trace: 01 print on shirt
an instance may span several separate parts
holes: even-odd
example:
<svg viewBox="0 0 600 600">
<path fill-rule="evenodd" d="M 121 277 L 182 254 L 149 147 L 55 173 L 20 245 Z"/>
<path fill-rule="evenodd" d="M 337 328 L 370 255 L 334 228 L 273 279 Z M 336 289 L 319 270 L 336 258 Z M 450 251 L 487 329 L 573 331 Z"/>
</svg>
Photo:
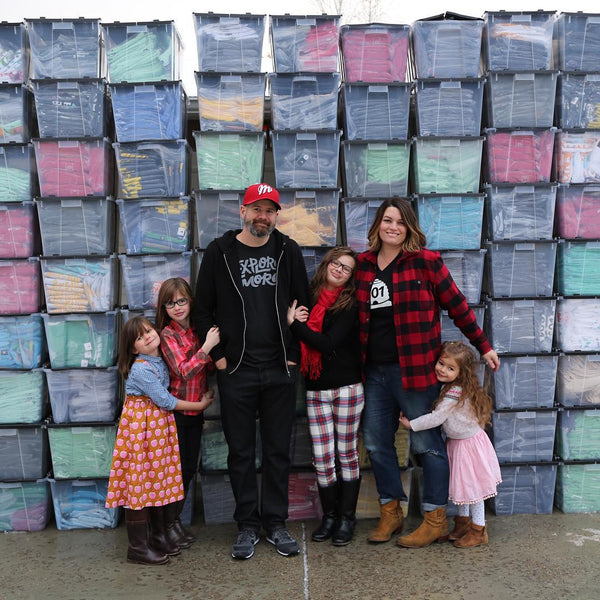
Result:
<svg viewBox="0 0 600 600">
<path fill-rule="evenodd" d="M 372 283 L 370 295 L 370 306 L 372 310 L 384 308 L 392 306 L 392 304 L 388 287 L 385 282 L 377 278 Z"/>
<path fill-rule="evenodd" d="M 247 258 L 239 260 L 241 277 L 243 286 L 257 288 L 263 286 L 276 286 L 276 260 L 272 257 L 261 257 L 259 258 Z"/>
</svg>

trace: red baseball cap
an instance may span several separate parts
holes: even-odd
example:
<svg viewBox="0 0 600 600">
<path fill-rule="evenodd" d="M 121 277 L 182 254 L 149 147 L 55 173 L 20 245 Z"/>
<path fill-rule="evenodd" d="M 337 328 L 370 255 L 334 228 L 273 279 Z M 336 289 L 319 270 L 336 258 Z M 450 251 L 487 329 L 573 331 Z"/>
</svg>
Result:
<svg viewBox="0 0 600 600">
<path fill-rule="evenodd" d="M 271 200 L 276 206 L 278 211 L 282 209 L 279 203 L 279 192 L 271 186 L 265 183 L 258 183 L 260 184 L 255 184 L 249 187 L 246 191 L 243 198 L 243 206 L 246 206 L 260 200 Z"/>
</svg>

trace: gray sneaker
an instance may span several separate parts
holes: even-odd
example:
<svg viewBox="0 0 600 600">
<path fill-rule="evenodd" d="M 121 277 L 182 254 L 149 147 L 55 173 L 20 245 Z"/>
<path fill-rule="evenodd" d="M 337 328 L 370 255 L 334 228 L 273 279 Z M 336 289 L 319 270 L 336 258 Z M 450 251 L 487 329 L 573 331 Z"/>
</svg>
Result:
<svg viewBox="0 0 600 600">
<path fill-rule="evenodd" d="M 235 542 L 232 547 L 232 557 L 236 559 L 250 559 L 254 554 L 254 548 L 260 539 L 258 532 L 250 529 L 244 529 L 239 531 Z"/>
<path fill-rule="evenodd" d="M 267 535 L 267 541 L 275 546 L 278 553 L 283 556 L 291 556 L 299 553 L 299 547 L 297 543 L 286 528 L 282 528 L 271 531 L 271 533 Z"/>
</svg>

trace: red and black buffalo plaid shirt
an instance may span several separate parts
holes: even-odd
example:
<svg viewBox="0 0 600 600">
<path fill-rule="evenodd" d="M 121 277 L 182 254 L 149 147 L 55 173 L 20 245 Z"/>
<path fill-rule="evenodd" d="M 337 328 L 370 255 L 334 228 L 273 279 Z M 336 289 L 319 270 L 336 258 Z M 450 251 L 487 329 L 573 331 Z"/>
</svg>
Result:
<svg viewBox="0 0 600 600">
<path fill-rule="evenodd" d="M 392 302 L 399 360 L 405 389 L 424 389 L 436 383 L 434 368 L 439 353 L 441 341 L 440 308 L 447 310 L 454 323 L 482 355 L 492 349 L 484 333 L 477 323 L 475 315 L 468 305 L 466 299 L 453 280 L 439 253 L 425 248 L 415 253 L 402 253 L 396 260 L 396 267 L 393 272 Z M 370 251 L 359 254 L 356 274 L 357 296 L 359 310 L 360 336 L 363 364 L 365 363 L 368 344 L 370 315 L 370 296 L 371 286 L 376 277 L 377 253 Z"/>
</svg>

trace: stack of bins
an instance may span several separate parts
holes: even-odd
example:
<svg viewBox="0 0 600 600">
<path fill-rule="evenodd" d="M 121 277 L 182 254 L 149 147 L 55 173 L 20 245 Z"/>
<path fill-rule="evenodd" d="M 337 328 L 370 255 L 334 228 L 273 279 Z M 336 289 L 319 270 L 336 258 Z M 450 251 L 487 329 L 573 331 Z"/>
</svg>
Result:
<svg viewBox="0 0 600 600">
<path fill-rule="evenodd" d="M 600 75 L 598 71 L 598 49 L 600 45 L 600 14 L 563 13 L 558 16 L 558 64 L 560 71 L 557 99 L 557 124 L 562 128 L 557 145 L 556 171 L 559 184 L 556 215 L 556 232 L 560 238 L 557 260 L 557 344 L 561 352 L 558 365 L 557 400 L 562 407 L 558 415 L 556 449 L 561 462 L 558 467 L 556 494 L 556 505 L 564 512 L 599 512 L 598 489 L 600 484 L 600 451 L 597 427 L 600 422 L 600 401 L 597 378 L 600 373 L 600 298 L 600 221 L 598 217 L 600 206 L 600 171 L 597 154 L 600 137 Z"/>
<path fill-rule="evenodd" d="M 410 77 L 409 58 L 410 26 L 400 24 L 358 24 L 341 26 L 340 33 L 344 82 L 341 89 L 341 110 L 343 117 L 342 165 L 344 197 L 341 204 L 341 221 L 344 242 L 358 252 L 366 251 L 368 229 L 381 202 L 386 197 L 407 195 L 411 143 L 407 140 L 412 83 L 406 79 Z M 379 505 L 374 479 L 367 454 L 361 440 L 360 451 L 362 482 L 357 514 L 362 518 L 379 517 Z M 409 467 L 408 436 L 400 427 L 396 440 L 399 464 L 404 468 L 403 482 L 407 495 L 410 489 L 412 471 Z"/>
<path fill-rule="evenodd" d="M 240 228 L 240 207 L 244 189 L 250 185 L 262 181 L 264 157 L 264 135 L 263 131 L 265 75 L 260 72 L 265 25 L 265 15 L 194 13 L 199 70 L 195 73 L 198 98 L 199 131 L 194 131 L 198 172 L 198 187 L 195 191 L 195 225 L 198 253 L 201 254 L 211 241 L 228 230 Z M 220 406 L 218 396 L 204 414 L 205 422 L 201 440 L 201 485 L 205 522 L 210 523 L 232 522 L 235 504 L 227 473 L 227 447 L 220 419 Z"/>
<path fill-rule="evenodd" d="M 119 395 L 115 369 L 117 328 L 116 299 L 116 261 L 114 254 L 114 203 L 110 196 L 112 188 L 105 82 L 101 77 L 100 23 L 94 19 L 59 20 L 34 19 L 26 21 L 31 51 L 30 85 L 34 93 L 39 137 L 34 140 L 40 194 L 35 201 L 40 227 L 42 247 L 41 267 L 47 312 L 42 314 L 51 366 L 45 370 L 53 420 L 47 424 L 53 476 L 50 482 L 57 529 L 116 527 L 118 511 L 104 509 L 106 490 L 116 430 L 115 421 Z M 93 499 L 88 492 L 91 486 L 98 492 Z"/>
<path fill-rule="evenodd" d="M 270 136 L 273 153 L 275 182 L 280 194 L 281 213 L 278 219 L 278 228 L 301 245 L 309 277 L 313 277 L 316 267 L 326 252 L 338 242 L 338 222 L 339 200 L 338 172 L 341 132 L 337 127 L 337 114 L 339 87 L 341 79 L 339 57 L 339 15 L 304 16 L 294 15 L 278 15 L 270 18 L 270 38 L 274 61 L 274 73 L 269 74 L 271 105 L 271 129 Z M 295 470 L 290 479 L 290 515 L 292 520 L 319 517 L 320 506 L 316 496 L 316 483 L 312 465 L 312 456 L 303 385 L 300 385 L 297 406 L 298 415 L 291 442 L 292 465 Z"/>
<path fill-rule="evenodd" d="M 41 369 L 46 357 L 42 320 L 39 312 L 42 303 L 39 258 L 31 258 L 38 254 L 37 222 L 33 200 L 33 184 L 34 168 L 32 147 L 29 142 L 31 131 L 31 97 L 26 85 L 28 65 L 27 56 L 26 29 L 23 23 L 1 23 L 0 28 L 0 531 L 36 531 L 45 528 L 50 518 L 50 488 L 46 478 L 48 466 L 47 432 L 43 424 L 47 409 L 47 394 L 44 374 Z"/>
<path fill-rule="evenodd" d="M 494 400 L 493 441 L 500 462 L 503 481 L 492 504 L 496 514 L 552 513 L 557 465 L 552 462 L 557 415 L 553 405 L 558 357 L 553 351 L 553 330 L 556 301 L 554 297 L 554 274 L 557 244 L 552 238 L 557 185 L 550 183 L 554 135 L 553 118 L 557 73 L 553 69 L 552 49 L 554 13 L 545 11 L 510 13 L 501 11 L 485 13 L 486 107 L 486 212 L 486 249 L 485 290 L 488 295 L 486 331 L 501 360 L 500 369 L 489 378 L 489 390 Z"/>
</svg>

